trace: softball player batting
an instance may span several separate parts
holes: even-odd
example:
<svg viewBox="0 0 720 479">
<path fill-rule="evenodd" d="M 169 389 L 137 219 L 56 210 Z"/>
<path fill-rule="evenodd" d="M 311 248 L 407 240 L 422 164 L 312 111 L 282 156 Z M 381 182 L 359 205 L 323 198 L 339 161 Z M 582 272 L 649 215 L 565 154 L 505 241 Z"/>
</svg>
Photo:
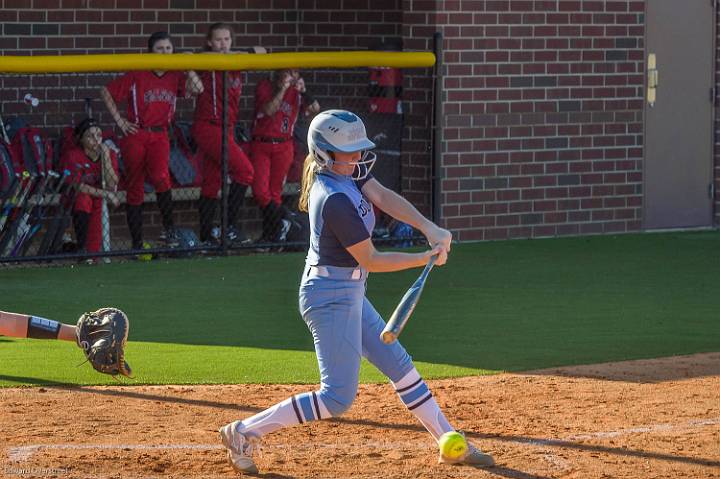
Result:
<svg viewBox="0 0 720 479">
<path fill-rule="evenodd" d="M 201 196 L 198 203 L 200 230 L 199 239 L 203 242 L 210 242 L 214 216 L 219 204 L 218 196 L 221 186 L 221 160 L 223 105 L 223 97 L 222 72 L 207 71 L 200 74 L 205 90 L 197 99 L 193 125 L 191 131 L 193 138 L 204 156 Z M 228 238 L 234 243 L 247 243 L 248 239 L 236 223 L 242 203 L 248 187 L 253 182 L 253 167 L 247 156 L 235 140 L 234 129 L 237 119 L 242 88 L 242 71 L 228 72 L 228 123 L 227 127 L 228 151 L 228 169 L 231 182 L 228 199 Z M 233 30 L 230 25 L 221 23 L 211 25 L 207 34 L 205 47 L 206 53 L 229 54 L 232 45 Z"/>
<path fill-rule="evenodd" d="M 313 336 L 321 377 L 320 390 L 295 395 L 252 417 L 227 424 L 219 430 L 231 464 L 236 471 L 250 473 L 258 472 L 252 457 L 253 448 L 264 435 L 286 426 L 339 416 L 348 409 L 356 396 L 361 357 L 365 357 L 389 378 L 401 400 L 437 441 L 444 434 L 453 430 L 404 348 L 397 342 L 387 346 L 378 338 L 385 324 L 365 295 L 368 272 L 389 272 L 424 266 L 432 255 L 438 255 L 437 266 L 445 264 L 451 243 L 451 233 L 423 217 L 408 201 L 380 184 L 369 173 L 377 157 L 370 151 L 376 145 L 367 139 L 364 123 L 353 113 L 341 110 L 329 110 L 316 116 L 311 123 L 308 134 L 309 154 L 305 161 L 300 202 L 300 208 L 309 211 L 311 232 L 310 245 L 299 290 L 299 310 Z M 380 252 L 375 249 L 371 237 L 375 219 L 371 204 L 422 231 L 433 248 L 421 253 Z M 439 462 L 489 466 L 495 464 L 492 457 L 469 444 L 465 454 L 453 460 L 440 454 Z"/>
<path fill-rule="evenodd" d="M 110 113 L 125 136 L 120 145 L 122 156 L 125 163 L 127 184 L 127 220 L 131 235 L 133 249 L 141 249 L 143 245 L 142 228 L 142 206 L 144 198 L 144 186 L 146 175 L 155 189 L 158 206 L 161 212 L 167 243 L 171 247 L 179 244 L 174 228 L 169 162 L 169 148 L 168 127 L 174 114 L 177 97 L 195 95 L 202 92 L 203 85 L 193 70 L 187 73 L 172 71 L 133 71 L 118 77 L 101 90 L 101 95 Z M 173 46 L 169 35 L 165 32 L 155 32 L 148 39 L 148 49 L 149 53 L 173 54 Z M 117 107 L 117 102 L 127 102 L 127 118 L 122 117 Z"/>
</svg>

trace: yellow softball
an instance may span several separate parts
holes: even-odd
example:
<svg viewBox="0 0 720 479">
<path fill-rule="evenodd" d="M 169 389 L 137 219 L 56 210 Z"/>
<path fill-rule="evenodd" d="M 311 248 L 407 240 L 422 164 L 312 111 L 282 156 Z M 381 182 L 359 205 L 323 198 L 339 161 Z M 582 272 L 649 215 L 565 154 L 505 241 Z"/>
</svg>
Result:
<svg viewBox="0 0 720 479">
<path fill-rule="evenodd" d="M 468 445 L 464 436 L 456 431 L 451 431 L 442 435 L 439 440 L 439 446 L 441 454 L 445 457 L 452 459 L 456 459 L 461 457 L 468 451 Z"/>
<path fill-rule="evenodd" d="M 153 259 L 153 255 L 149 253 L 142 253 L 137 255 L 137 259 L 140 261 L 150 261 Z M 142 248 L 145 249 L 150 249 L 151 247 L 150 243 L 144 242 Z"/>
</svg>

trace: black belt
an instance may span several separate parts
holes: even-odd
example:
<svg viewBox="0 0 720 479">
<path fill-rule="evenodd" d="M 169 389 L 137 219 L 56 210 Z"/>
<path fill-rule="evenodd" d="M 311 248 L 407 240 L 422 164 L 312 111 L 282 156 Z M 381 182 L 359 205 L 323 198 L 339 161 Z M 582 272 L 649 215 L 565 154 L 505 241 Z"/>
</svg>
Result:
<svg viewBox="0 0 720 479">
<path fill-rule="evenodd" d="M 155 132 L 163 132 L 167 131 L 167 128 L 162 126 L 152 126 L 150 127 L 143 127 L 142 129 L 146 131 Z"/>
<path fill-rule="evenodd" d="M 283 143 L 290 140 L 290 138 L 281 138 L 269 137 L 257 136 L 253 136 L 253 141 L 261 142 L 266 143 L 278 144 Z"/>
</svg>

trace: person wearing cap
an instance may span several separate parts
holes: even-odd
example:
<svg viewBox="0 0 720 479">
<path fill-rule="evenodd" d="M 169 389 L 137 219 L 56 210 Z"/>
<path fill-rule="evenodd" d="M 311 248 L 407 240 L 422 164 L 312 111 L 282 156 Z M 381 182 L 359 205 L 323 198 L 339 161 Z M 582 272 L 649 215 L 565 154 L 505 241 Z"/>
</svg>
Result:
<svg viewBox="0 0 720 479">
<path fill-rule="evenodd" d="M 452 235 L 426 218 L 405 199 L 380 184 L 370 173 L 376 159 L 373 142 L 368 139 L 363 121 L 351 111 L 329 110 L 317 115 L 310 124 L 308 135 L 309 153 L 305 160 L 299 207 L 309 213 L 311 234 L 309 248 L 299 290 L 299 307 L 301 315 L 313 337 L 322 382 L 318 390 L 295 395 L 249 418 L 232 422 L 220 428 L 220 438 L 227 451 L 229 463 L 239 473 L 258 473 L 252 455 L 262 437 L 284 427 L 340 416 L 350 407 L 357 393 L 361 358 L 365 357 L 389 378 L 400 400 L 438 442 L 443 435 L 454 431 L 403 346 L 397 341 L 388 345 L 379 338 L 385 323 L 365 295 L 368 273 L 397 271 L 425 266 L 431 257 L 437 255 L 436 265 L 443 266 L 447 261 Z M 374 247 L 371 234 L 374 226 L 373 205 L 416 228 L 425 235 L 431 248 L 418 253 L 380 252 Z M 480 466 L 494 465 L 493 457 L 466 443 L 466 453 L 452 458 L 440 454 L 439 462 Z"/>
<path fill-rule="evenodd" d="M 61 159 L 62 168 L 70 173 L 68 180 L 76 189 L 75 195 L 66 194 L 65 202 L 74 196 L 72 211 L 73 226 L 79 250 L 85 252 L 100 252 L 102 244 L 102 200 L 104 199 L 114 206 L 120 205 L 116 191 L 118 182 L 118 163 L 115 151 L 103 143 L 101 130 L 96 120 L 88 118 L 80 122 L 73 130 L 75 145 L 66 150 Z"/>
</svg>

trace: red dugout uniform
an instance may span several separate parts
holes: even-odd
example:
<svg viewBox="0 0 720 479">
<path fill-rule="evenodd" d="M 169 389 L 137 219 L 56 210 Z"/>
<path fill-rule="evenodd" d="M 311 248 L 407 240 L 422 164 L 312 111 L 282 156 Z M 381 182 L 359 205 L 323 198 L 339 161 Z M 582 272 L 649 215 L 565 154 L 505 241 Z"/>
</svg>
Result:
<svg viewBox="0 0 720 479">
<path fill-rule="evenodd" d="M 168 165 L 169 159 L 169 142 L 167 128 L 173 117 L 178 96 L 185 97 L 185 92 L 186 73 L 169 71 L 160 76 L 150 71 L 137 71 L 127 73 L 109 83 L 106 88 L 116 103 L 127 102 L 127 119 L 139 126 L 138 133 L 126 136 L 120 143 L 121 149 L 126 168 L 127 200 L 128 205 L 139 205 L 143 203 L 145 178 L 146 174 L 157 193 L 163 193 L 171 188 Z"/>
<path fill-rule="evenodd" d="M 216 198 L 221 186 L 221 161 L 223 108 L 222 99 L 222 72 L 206 71 L 199 74 L 203 84 L 204 90 L 197 98 L 192 133 L 194 140 L 204 155 L 203 172 L 202 196 L 209 198 Z M 239 101 L 242 89 L 242 72 L 228 72 L 228 168 L 230 177 L 233 182 L 249 186 L 253 180 L 253 168 L 247 156 L 236 142 L 234 136 L 234 126 L 237 120 L 239 105 Z"/>
<path fill-rule="evenodd" d="M 62 168 L 70 171 L 68 182 L 76 185 L 85 184 L 97 188 L 102 188 L 102 162 L 100 158 L 94 161 L 89 158 L 81 148 L 76 147 L 66 150 L 61 159 Z M 87 238 L 85 247 L 88 252 L 100 252 L 102 243 L 102 227 L 101 223 L 102 203 L 102 198 L 78 191 L 73 207 L 73 211 L 84 212 L 90 214 Z M 117 174 L 118 164 L 116 153 L 110 148 L 110 155 L 112 166 Z"/>
<path fill-rule="evenodd" d="M 273 83 L 267 78 L 257 83 L 255 101 L 255 119 L 252 133 L 251 154 L 255 175 L 252 187 L 255 200 L 261 207 L 265 207 L 272 201 L 279 205 L 281 201 L 281 197 L 284 180 L 293 161 L 294 149 L 292 138 L 294 128 L 302 102 L 302 98 L 299 91 L 293 87 L 288 88 L 284 94 L 282 103 L 274 115 L 268 116 L 263 113 L 262 106 L 273 99 L 275 92 Z"/>
</svg>

